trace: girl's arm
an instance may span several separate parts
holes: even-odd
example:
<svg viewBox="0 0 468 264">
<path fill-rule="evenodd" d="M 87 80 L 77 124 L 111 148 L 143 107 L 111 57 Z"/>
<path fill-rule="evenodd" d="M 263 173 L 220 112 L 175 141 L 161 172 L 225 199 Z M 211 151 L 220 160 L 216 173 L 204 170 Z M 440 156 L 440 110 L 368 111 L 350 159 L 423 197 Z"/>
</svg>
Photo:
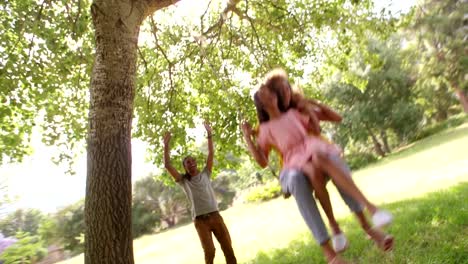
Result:
<svg viewBox="0 0 468 264">
<path fill-rule="evenodd" d="M 263 151 L 252 139 L 253 134 L 252 129 L 249 123 L 244 121 L 241 125 L 241 127 L 243 132 L 244 138 L 247 144 L 249 150 L 252 155 L 258 164 L 263 168 L 265 168 L 268 164 L 268 151 Z"/>
</svg>

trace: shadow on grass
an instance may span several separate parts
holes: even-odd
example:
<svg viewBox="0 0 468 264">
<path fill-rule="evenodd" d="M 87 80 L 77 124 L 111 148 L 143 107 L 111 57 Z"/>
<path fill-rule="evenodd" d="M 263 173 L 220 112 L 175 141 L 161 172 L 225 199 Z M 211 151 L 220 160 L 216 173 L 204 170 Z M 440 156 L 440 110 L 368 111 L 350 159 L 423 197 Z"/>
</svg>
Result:
<svg viewBox="0 0 468 264">
<path fill-rule="evenodd" d="M 384 253 L 378 250 L 371 241 L 367 239 L 355 220 L 351 217 L 339 220 L 350 242 L 350 247 L 344 254 L 344 258 L 355 263 L 370 263 L 374 264 L 387 263 L 403 264 L 408 263 L 467 263 L 468 255 L 468 181 L 446 190 L 429 194 L 422 198 L 406 200 L 384 206 L 395 214 L 395 220 L 393 224 L 387 231 L 395 236 L 395 249 L 389 253 Z M 247 263 L 264 264 L 276 264 L 326 263 L 319 247 L 312 239 L 311 234 L 304 234 L 308 239 L 299 239 L 290 243 L 288 247 L 265 252 L 259 252 L 255 258 Z"/>
</svg>

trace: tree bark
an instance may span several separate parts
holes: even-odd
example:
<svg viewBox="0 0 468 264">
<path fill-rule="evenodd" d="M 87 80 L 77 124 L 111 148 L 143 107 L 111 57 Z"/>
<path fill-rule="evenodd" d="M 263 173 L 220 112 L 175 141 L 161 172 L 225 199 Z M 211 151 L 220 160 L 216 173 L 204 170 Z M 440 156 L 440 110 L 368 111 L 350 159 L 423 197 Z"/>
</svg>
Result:
<svg viewBox="0 0 468 264">
<path fill-rule="evenodd" d="M 435 119 L 437 122 L 441 122 L 447 119 L 448 117 L 448 113 L 447 108 L 443 109 L 438 108 L 437 110 L 436 108 Z"/>
<path fill-rule="evenodd" d="M 91 10 L 95 32 L 96 53 L 91 77 L 89 123 L 87 145 L 87 177 L 85 207 L 85 264 L 134 263 L 133 254 L 133 244 L 131 228 L 131 195 L 132 191 L 131 178 L 131 131 L 135 86 L 137 46 L 140 25 L 143 19 L 142 10 L 134 7 L 131 2 L 95 0 L 92 5 Z"/>
<path fill-rule="evenodd" d="M 452 84 L 452 85 L 454 88 L 456 95 L 460 102 L 462 106 L 465 113 L 468 113 L 468 99 L 466 93 L 455 84 Z"/>
<path fill-rule="evenodd" d="M 383 144 L 383 149 L 387 154 L 392 152 L 391 151 L 391 150 L 389 146 L 387 133 L 386 132 L 385 130 L 382 130 L 380 133 Z"/>
<path fill-rule="evenodd" d="M 370 135 L 374 145 L 374 149 L 379 156 L 384 157 L 385 157 L 385 152 L 383 151 L 382 146 L 378 140 L 376 136 L 371 130 L 372 129 L 367 128 L 369 135 Z"/>
</svg>

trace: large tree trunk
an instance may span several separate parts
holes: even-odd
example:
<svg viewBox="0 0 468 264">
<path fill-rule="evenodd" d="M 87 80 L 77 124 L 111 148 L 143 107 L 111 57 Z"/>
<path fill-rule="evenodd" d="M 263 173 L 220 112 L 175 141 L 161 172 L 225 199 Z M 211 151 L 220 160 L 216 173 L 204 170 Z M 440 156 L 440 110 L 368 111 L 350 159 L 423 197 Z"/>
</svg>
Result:
<svg viewBox="0 0 468 264">
<path fill-rule="evenodd" d="M 95 30 L 96 52 L 91 80 L 87 164 L 87 177 L 85 207 L 85 263 L 89 264 L 94 263 L 134 263 L 133 256 L 133 243 L 131 231 L 131 131 L 135 85 L 137 48 L 139 29 L 143 16 L 130 11 L 132 10 L 131 1 L 126 4 L 122 1 L 103 1 L 95 0 L 91 8 Z"/>
<path fill-rule="evenodd" d="M 466 93 L 455 84 L 452 84 L 453 87 L 455 91 L 456 95 L 460 102 L 462 106 L 465 113 L 468 113 L 468 101 Z"/>
<path fill-rule="evenodd" d="M 135 89 L 137 45 L 140 26 L 144 18 L 158 10 L 176 3 L 180 0 L 94 0 L 91 9 L 95 33 L 96 54 L 91 77 L 89 123 L 87 145 L 87 176 L 85 206 L 85 264 L 111 264 L 120 263 L 133 264 L 133 243 L 131 231 L 131 130 Z"/>
</svg>

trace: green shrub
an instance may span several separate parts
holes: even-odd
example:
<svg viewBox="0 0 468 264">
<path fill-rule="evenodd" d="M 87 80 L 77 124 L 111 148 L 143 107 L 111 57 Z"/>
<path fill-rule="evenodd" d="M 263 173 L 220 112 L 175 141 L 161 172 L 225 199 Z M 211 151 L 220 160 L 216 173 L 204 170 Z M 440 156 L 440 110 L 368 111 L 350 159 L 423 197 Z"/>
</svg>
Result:
<svg viewBox="0 0 468 264">
<path fill-rule="evenodd" d="M 351 169 L 352 170 L 357 170 L 377 161 L 378 159 L 376 156 L 370 153 L 362 152 L 357 152 L 355 153 L 347 154 L 345 158 L 348 165 Z"/>
<path fill-rule="evenodd" d="M 47 254 L 47 250 L 43 242 L 38 235 L 31 235 L 28 233 L 19 231 L 16 235 L 18 241 L 14 244 L 5 249 L 0 255 L 0 259 L 6 264 L 25 264 L 34 263 L 42 259 Z"/>
<path fill-rule="evenodd" d="M 268 200 L 275 198 L 281 195 L 281 188 L 278 181 L 276 179 L 275 181 L 271 181 L 266 183 L 267 184 L 257 186 L 251 189 L 249 193 L 246 197 L 246 201 L 251 202 L 265 201 Z"/>
</svg>

